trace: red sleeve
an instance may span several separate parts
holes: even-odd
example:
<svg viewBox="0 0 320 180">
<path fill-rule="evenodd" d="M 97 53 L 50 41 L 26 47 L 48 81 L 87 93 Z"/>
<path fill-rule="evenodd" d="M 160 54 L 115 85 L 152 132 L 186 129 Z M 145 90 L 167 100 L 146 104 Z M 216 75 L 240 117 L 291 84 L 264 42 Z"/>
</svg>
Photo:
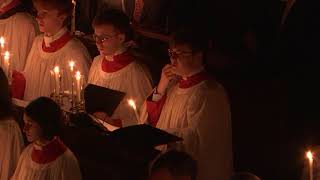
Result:
<svg viewBox="0 0 320 180">
<path fill-rule="evenodd" d="M 26 80 L 23 74 L 17 71 L 13 71 L 12 76 L 12 80 L 11 89 L 12 97 L 15 98 L 19 99 L 23 99 L 26 85 Z"/>
<path fill-rule="evenodd" d="M 146 102 L 148 117 L 148 123 L 153 126 L 155 127 L 158 121 L 163 107 L 166 100 L 166 95 L 164 95 L 160 100 L 156 101 L 149 100 L 152 98 L 148 98 Z"/>
</svg>

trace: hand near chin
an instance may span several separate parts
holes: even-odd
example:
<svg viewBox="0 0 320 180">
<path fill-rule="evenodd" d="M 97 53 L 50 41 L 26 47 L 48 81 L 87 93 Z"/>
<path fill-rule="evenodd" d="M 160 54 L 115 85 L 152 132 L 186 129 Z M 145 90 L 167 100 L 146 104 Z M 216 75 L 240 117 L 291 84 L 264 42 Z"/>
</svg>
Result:
<svg viewBox="0 0 320 180">
<path fill-rule="evenodd" d="M 162 70 L 161 78 L 157 88 L 157 92 L 161 94 L 163 94 L 165 91 L 170 81 L 176 77 L 177 75 L 176 71 L 176 67 L 171 64 L 167 64 L 167 66 L 166 64 Z"/>
</svg>

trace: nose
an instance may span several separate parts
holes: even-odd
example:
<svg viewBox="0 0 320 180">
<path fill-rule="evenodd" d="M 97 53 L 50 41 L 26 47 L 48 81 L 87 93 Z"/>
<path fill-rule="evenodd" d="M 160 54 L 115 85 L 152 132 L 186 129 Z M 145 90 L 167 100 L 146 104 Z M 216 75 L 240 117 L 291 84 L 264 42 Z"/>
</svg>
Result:
<svg viewBox="0 0 320 180">
<path fill-rule="evenodd" d="M 171 64 L 175 66 L 176 64 L 177 66 L 177 59 L 175 57 L 171 57 L 170 60 L 171 60 Z"/>
<path fill-rule="evenodd" d="M 26 133 L 27 133 L 28 129 L 29 131 L 29 126 L 25 124 L 23 127 L 23 132 Z"/>
</svg>

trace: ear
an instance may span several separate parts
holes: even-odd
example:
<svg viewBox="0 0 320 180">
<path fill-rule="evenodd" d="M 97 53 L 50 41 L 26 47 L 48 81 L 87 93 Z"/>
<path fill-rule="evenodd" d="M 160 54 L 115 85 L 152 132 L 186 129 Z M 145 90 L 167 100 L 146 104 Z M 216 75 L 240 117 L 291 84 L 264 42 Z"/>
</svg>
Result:
<svg viewBox="0 0 320 180">
<path fill-rule="evenodd" d="M 123 43 L 125 42 L 125 34 L 122 33 L 118 35 L 118 38 L 122 44 Z"/>
<path fill-rule="evenodd" d="M 59 20 L 63 23 L 68 16 L 67 14 L 59 14 L 58 16 Z"/>
<path fill-rule="evenodd" d="M 203 59 L 204 55 L 203 52 L 199 51 L 200 52 L 194 52 L 193 59 L 197 61 L 198 62 L 199 62 L 203 63 Z"/>
</svg>

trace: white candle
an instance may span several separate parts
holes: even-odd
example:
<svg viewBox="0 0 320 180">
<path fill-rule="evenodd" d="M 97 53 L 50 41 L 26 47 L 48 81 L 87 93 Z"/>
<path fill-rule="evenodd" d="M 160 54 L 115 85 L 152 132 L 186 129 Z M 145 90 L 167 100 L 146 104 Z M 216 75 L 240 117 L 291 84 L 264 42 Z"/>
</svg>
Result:
<svg viewBox="0 0 320 180">
<path fill-rule="evenodd" d="M 4 56 L 4 64 L 3 69 L 7 77 L 9 77 L 9 74 L 10 70 L 9 72 L 10 60 L 9 62 L 10 58 L 10 53 L 7 51 L 6 51 L 3 56 Z"/>
<path fill-rule="evenodd" d="M 59 95 L 60 93 L 60 68 L 57 66 L 55 66 L 53 72 L 54 70 L 55 80 L 55 87 L 56 93 L 55 91 L 56 95 Z"/>
<path fill-rule="evenodd" d="M 73 107 L 74 99 L 74 79 L 72 76 L 72 82 L 71 93 L 72 105 Z M 74 61 L 70 61 L 69 63 L 71 74 L 73 74 L 75 63 Z"/>
<path fill-rule="evenodd" d="M 4 37 L 1 36 L 0 39 L 0 45 L 1 49 L 4 49 L 5 41 Z"/>
<path fill-rule="evenodd" d="M 130 99 L 129 98 L 128 103 L 133 109 L 137 120 L 139 123 L 139 118 L 140 120 L 139 115 L 137 111 L 136 105 L 134 101 L 135 100 Z"/>
<path fill-rule="evenodd" d="M 76 29 L 75 26 L 76 12 L 76 0 L 72 0 L 73 5 L 74 5 L 72 17 L 71 32 L 74 33 Z"/>
<path fill-rule="evenodd" d="M 80 103 L 81 99 L 81 93 L 80 95 L 81 89 L 81 75 L 80 71 L 77 71 L 75 76 L 76 80 L 76 92 L 77 102 Z"/>
<path fill-rule="evenodd" d="M 309 180 L 313 180 L 313 155 L 311 151 L 308 151 L 306 154 L 306 156 L 309 162 Z"/>
<path fill-rule="evenodd" d="M 75 62 L 74 61 L 70 61 L 69 64 L 71 72 L 75 71 L 74 70 Z"/>
</svg>

